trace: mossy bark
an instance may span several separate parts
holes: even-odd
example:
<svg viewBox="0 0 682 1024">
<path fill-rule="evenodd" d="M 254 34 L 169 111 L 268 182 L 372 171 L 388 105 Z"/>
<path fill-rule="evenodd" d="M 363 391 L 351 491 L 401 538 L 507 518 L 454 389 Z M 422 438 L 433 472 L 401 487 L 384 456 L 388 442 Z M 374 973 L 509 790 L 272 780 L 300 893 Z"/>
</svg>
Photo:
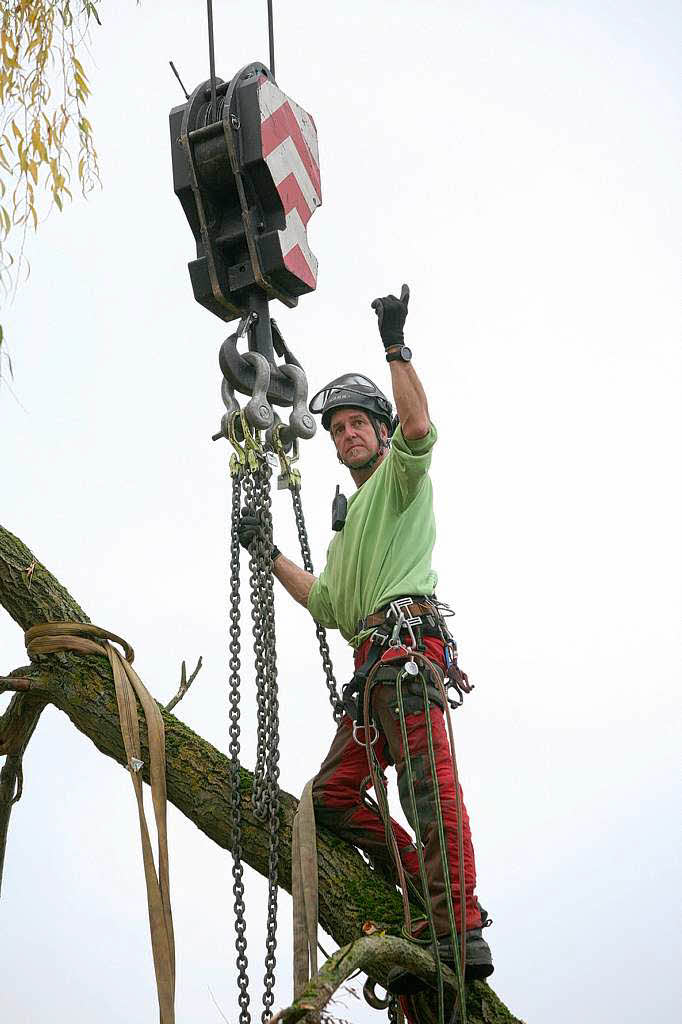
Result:
<svg viewBox="0 0 682 1024">
<path fill-rule="evenodd" d="M 87 736 L 101 752 L 124 766 L 125 758 L 109 661 L 103 656 L 65 653 L 40 657 L 20 674 L 31 678 L 37 690 L 16 695 L 0 721 L 0 753 L 11 754 L 47 701 L 63 711 L 80 732 Z M 388 933 L 398 934 L 402 923 L 402 903 L 395 889 L 372 871 L 355 849 L 322 828 L 318 829 L 319 911 L 321 926 L 343 947 L 363 936 L 362 925 L 369 920 Z M 231 842 L 231 794 L 228 758 L 160 705 L 166 731 L 167 790 L 169 800 L 215 843 L 229 850 Z M 23 630 L 39 623 L 60 620 L 88 623 L 87 615 L 54 576 L 39 562 L 20 540 L 0 526 L 0 603 Z M 253 784 L 253 773 L 241 768 L 243 854 L 245 862 L 261 874 L 267 875 L 268 835 L 265 826 L 254 816 L 250 798 Z M 516 1021 L 487 985 L 470 986 L 471 1024 L 512 1024 Z M 279 884 L 291 892 L 291 833 L 297 799 L 282 791 Z M 148 762 L 144 717 L 139 713 L 145 776 Z M 382 958 L 376 960 L 377 981 L 386 977 Z"/>
<path fill-rule="evenodd" d="M 437 971 L 434 959 L 424 950 L 416 947 L 404 939 L 389 935 L 377 934 L 358 939 L 335 952 L 295 1002 L 277 1015 L 273 1024 L 296 1024 L 301 1021 L 318 1019 L 314 1014 L 325 1007 L 331 995 L 357 970 L 380 982 L 386 979 L 389 970 L 398 963 L 407 967 L 431 986 L 431 993 L 413 997 L 412 1011 L 419 1024 L 437 1024 L 438 1018 L 433 993 L 437 984 Z M 471 1024 L 521 1024 L 484 982 L 474 982 L 466 986 L 466 1000 L 467 1018 Z M 444 967 L 446 1018 L 451 1018 L 455 1004 L 456 980 L 452 971 Z"/>
</svg>

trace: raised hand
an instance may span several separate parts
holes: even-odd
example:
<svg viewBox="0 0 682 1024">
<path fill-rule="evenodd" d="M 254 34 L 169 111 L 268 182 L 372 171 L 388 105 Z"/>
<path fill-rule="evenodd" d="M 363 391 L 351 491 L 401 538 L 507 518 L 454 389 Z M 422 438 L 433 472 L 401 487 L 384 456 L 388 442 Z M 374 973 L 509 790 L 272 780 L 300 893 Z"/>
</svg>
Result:
<svg viewBox="0 0 682 1024">
<path fill-rule="evenodd" d="M 408 311 L 408 306 L 410 293 L 407 284 L 403 284 L 399 298 L 392 294 L 374 300 L 371 305 L 377 314 L 379 331 L 384 347 L 387 348 L 393 345 L 402 345 L 404 341 L 404 326 Z"/>
</svg>

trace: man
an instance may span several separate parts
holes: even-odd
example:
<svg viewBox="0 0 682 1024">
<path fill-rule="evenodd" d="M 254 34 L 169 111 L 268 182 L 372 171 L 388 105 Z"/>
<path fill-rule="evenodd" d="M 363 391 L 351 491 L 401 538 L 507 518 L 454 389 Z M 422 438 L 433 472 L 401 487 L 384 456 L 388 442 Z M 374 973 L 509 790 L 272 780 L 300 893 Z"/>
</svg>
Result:
<svg viewBox="0 0 682 1024">
<path fill-rule="evenodd" d="M 417 644 L 422 654 L 466 689 L 466 678 L 457 671 L 455 649 L 433 595 L 437 577 L 431 566 L 435 527 L 429 467 L 437 434 L 430 420 L 427 399 L 403 340 L 410 290 L 404 285 L 399 299 L 391 294 L 373 303 L 391 374 L 393 392 L 400 424 L 392 435 L 392 403 L 363 375 L 348 374 L 334 380 L 309 403 L 330 434 L 339 460 L 348 468 L 357 490 L 348 501 L 347 519 L 329 546 L 326 565 L 318 579 L 273 549 L 274 574 L 293 598 L 306 607 L 317 622 L 339 630 L 355 649 L 355 682 L 344 689 L 345 715 L 314 783 L 313 798 L 318 822 L 369 853 L 376 865 L 385 867 L 389 858 L 384 825 L 378 812 L 363 800 L 363 785 L 369 773 L 365 730 L 377 730 L 373 748 L 382 771 L 388 763 L 396 766 L 401 805 L 414 828 L 415 822 L 407 775 L 408 757 L 414 781 L 414 795 L 435 928 L 444 959 L 452 961 L 448 899 L 438 831 L 435 787 L 431 775 L 422 681 L 405 685 L 403 702 L 409 751 L 404 751 L 397 702 L 396 677 L 410 656 L 405 646 L 389 648 L 388 637 L 409 647 Z M 441 811 L 444 820 L 454 916 L 459 931 L 463 910 L 466 922 L 466 978 L 485 978 L 494 971 L 489 947 L 482 936 L 482 914 L 475 896 L 475 864 L 468 819 L 463 803 L 461 819 L 465 892 L 461 894 L 458 845 L 457 795 L 440 694 L 432 679 L 428 685 L 430 719 Z M 419 889 L 418 855 L 412 839 L 396 822 L 391 822 L 402 866 Z M 396 994 L 407 994 L 424 987 L 418 978 L 397 969 L 389 987 Z M 370 668 L 380 681 L 372 687 L 370 721 L 364 722 L 362 711 L 364 689 Z M 244 521 L 239 537 L 246 546 L 253 537 L 253 521 Z"/>
</svg>

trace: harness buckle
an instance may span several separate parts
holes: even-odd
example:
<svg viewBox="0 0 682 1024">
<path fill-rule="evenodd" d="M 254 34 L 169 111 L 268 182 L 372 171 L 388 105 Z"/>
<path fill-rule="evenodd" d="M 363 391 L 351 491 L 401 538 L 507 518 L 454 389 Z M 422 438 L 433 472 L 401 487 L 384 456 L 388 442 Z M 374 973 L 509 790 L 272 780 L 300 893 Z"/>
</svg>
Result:
<svg viewBox="0 0 682 1024">
<path fill-rule="evenodd" d="M 352 731 L 353 739 L 357 744 L 363 747 L 367 747 L 367 736 L 363 739 L 359 739 L 358 735 L 360 731 L 366 732 L 369 727 L 370 731 L 369 736 L 369 745 L 372 746 L 377 742 L 379 734 L 376 726 L 372 722 L 369 726 L 361 725 L 354 721 Z"/>
<path fill-rule="evenodd" d="M 409 607 L 413 602 L 413 598 L 410 596 L 405 596 L 390 602 L 389 607 L 389 611 L 396 620 L 403 617 L 403 609 Z"/>
</svg>

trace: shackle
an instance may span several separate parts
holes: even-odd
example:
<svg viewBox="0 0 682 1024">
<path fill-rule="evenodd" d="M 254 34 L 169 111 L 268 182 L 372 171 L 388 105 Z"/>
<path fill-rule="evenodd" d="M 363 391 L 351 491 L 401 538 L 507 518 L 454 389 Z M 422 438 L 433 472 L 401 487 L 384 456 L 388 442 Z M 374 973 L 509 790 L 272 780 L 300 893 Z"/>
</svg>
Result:
<svg viewBox="0 0 682 1024">
<path fill-rule="evenodd" d="M 265 430 L 274 424 L 274 413 L 267 399 L 267 395 L 270 379 L 270 364 L 266 357 L 256 352 L 247 352 L 241 357 L 255 368 L 255 378 L 251 398 L 244 410 L 247 421 L 252 428 L 259 430 Z"/>
</svg>

